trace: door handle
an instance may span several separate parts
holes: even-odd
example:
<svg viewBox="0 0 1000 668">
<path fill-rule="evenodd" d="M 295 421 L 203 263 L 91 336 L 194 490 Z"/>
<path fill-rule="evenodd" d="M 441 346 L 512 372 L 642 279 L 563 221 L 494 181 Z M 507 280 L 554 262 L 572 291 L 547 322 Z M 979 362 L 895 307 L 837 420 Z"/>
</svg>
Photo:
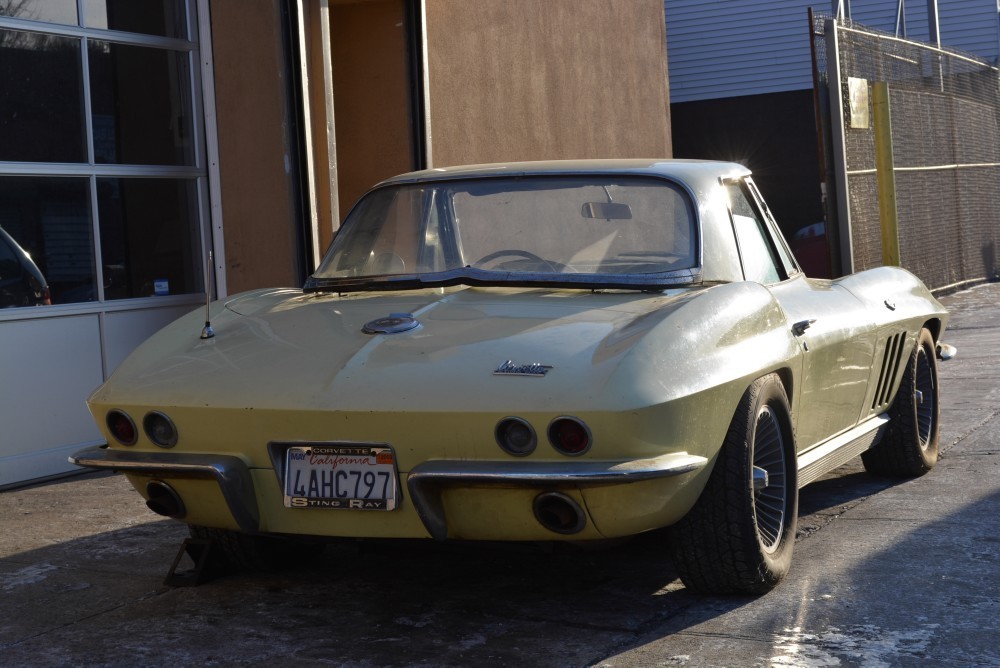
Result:
<svg viewBox="0 0 1000 668">
<path fill-rule="evenodd" d="M 792 332 L 797 336 L 802 336 L 806 330 L 810 328 L 816 321 L 815 319 L 809 319 L 797 322 L 791 326 Z"/>
</svg>

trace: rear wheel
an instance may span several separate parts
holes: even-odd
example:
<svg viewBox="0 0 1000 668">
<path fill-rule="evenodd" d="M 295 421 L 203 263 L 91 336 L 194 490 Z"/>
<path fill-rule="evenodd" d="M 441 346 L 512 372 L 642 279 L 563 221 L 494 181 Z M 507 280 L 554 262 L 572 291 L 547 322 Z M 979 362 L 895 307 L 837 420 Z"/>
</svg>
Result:
<svg viewBox="0 0 1000 668">
<path fill-rule="evenodd" d="M 670 528 L 670 547 L 674 563 L 685 586 L 701 592 L 718 594 L 737 593 L 762 594 L 774 588 L 789 571 L 794 543 L 798 496 L 794 440 L 788 400 L 780 379 L 771 373 L 755 381 L 746 391 L 736 411 L 707 485 L 692 510 L 679 522 Z"/>
<path fill-rule="evenodd" d="M 189 525 L 189 532 L 193 538 L 213 540 L 231 566 L 241 570 L 268 572 L 290 567 L 295 564 L 313 561 L 322 553 L 325 546 L 321 543 L 314 543 L 268 536 L 254 535 L 232 530 L 213 528 L 196 525 Z"/>
<path fill-rule="evenodd" d="M 939 453 L 939 395 L 934 340 L 929 330 L 923 327 L 918 334 L 916 343 L 906 366 L 897 395 L 889 412 L 890 420 L 887 433 L 879 444 L 862 454 L 863 463 L 868 473 L 897 477 L 916 477 L 928 472 L 935 466 Z"/>
</svg>

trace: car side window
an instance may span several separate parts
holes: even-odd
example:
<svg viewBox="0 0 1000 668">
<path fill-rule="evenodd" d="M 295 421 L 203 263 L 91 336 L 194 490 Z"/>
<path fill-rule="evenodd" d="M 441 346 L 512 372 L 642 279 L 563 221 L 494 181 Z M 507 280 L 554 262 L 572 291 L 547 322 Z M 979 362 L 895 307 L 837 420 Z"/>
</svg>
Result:
<svg viewBox="0 0 1000 668">
<path fill-rule="evenodd" d="M 726 185 L 729 194 L 730 208 L 742 263 L 745 280 L 768 284 L 779 282 L 783 277 L 783 272 L 779 271 L 779 261 L 775 251 L 769 240 L 764 221 L 748 199 L 740 185 L 736 183 Z"/>
<path fill-rule="evenodd" d="M 745 185 L 755 199 L 768 225 L 770 236 L 786 277 L 796 274 L 799 269 L 784 238 L 778 229 L 777 224 L 774 217 L 755 184 L 748 176 L 744 181 Z"/>
</svg>

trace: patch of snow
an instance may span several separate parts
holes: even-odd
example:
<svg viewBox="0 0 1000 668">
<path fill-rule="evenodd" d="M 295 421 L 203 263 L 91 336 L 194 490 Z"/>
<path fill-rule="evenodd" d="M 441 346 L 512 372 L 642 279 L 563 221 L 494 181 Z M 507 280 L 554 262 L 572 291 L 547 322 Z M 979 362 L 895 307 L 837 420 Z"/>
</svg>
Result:
<svg viewBox="0 0 1000 668">
<path fill-rule="evenodd" d="M 459 642 L 457 643 L 456 647 L 461 650 L 468 650 L 486 643 L 486 637 L 481 634 L 476 634 L 464 638 Z"/>
<path fill-rule="evenodd" d="M 779 653 L 770 658 L 771 666 L 794 666 L 808 668 L 822 668 L 845 665 L 867 668 L 888 668 L 899 663 L 901 658 L 921 658 L 928 647 L 939 624 L 924 624 L 918 628 L 900 631 L 885 631 L 873 625 L 860 625 L 844 630 L 834 627 L 818 632 L 808 632 L 799 627 L 785 629 L 783 633 L 775 635 L 774 649 Z"/>
<path fill-rule="evenodd" d="M 0 573 L 0 590 L 5 591 L 10 591 L 18 587 L 36 583 L 46 579 L 46 573 L 57 569 L 57 567 L 47 563 L 43 563 L 26 567 L 20 570 L 5 574 Z"/>
</svg>

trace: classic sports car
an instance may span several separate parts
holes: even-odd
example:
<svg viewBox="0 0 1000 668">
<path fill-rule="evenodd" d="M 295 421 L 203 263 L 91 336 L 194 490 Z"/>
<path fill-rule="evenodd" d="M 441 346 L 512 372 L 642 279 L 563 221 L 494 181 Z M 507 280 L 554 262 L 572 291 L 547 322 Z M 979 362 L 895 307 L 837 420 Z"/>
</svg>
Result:
<svg viewBox="0 0 1000 668">
<path fill-rule="evenodd" d="M 953 352 L 940 343 L 948 315 L 919 280 L 902 268 L 879 268 L 831 281 L 804 277 L 744 166 L 696 161 L 597 161 L 505 164 L 436 169 L 399 176 L 377 185 L 354 206 L 319 267 L 302 289 L 261 289 L 212 303 L 207 317 L 197 311 L 168 326 L 136 350 L 88 402 L 110 445 L 81 451 L 70 460 L 84 466 L 123 471 L 154 512 L 189 523 L 195 536 L 213 539 L 233 562 L 256 568 L 312 549 L 326 537 L 390 537 L 522 541 L 599 541 L 670 526 L 666 542 L 685 585 L 704 592 L 765 592 L 788 571 L 795 537 L 798 489 L 859 454 L 871 473 L 916 477 L 934 467 L 938 451 L 937 356 Z"/>
</svg>

